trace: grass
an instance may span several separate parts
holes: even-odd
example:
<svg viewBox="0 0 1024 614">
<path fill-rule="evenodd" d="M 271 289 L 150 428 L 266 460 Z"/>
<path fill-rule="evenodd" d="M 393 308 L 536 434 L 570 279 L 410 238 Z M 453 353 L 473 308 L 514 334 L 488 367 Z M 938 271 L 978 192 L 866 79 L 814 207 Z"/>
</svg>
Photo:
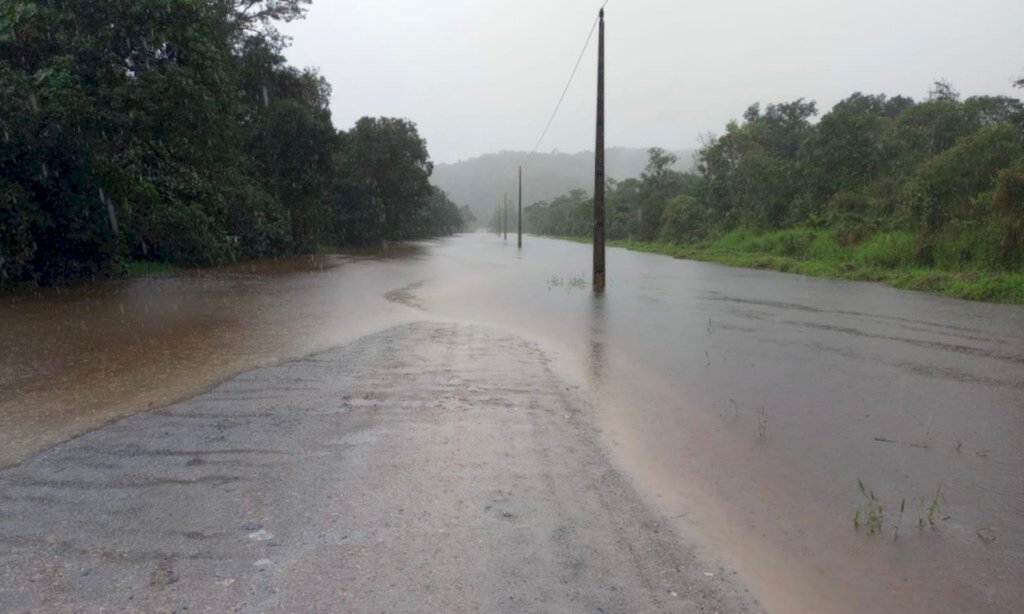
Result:
<svg viewBox="0 0 1024 614">
<path fill-rule="evenodd" d="M 942 485 L 940 484 L 931 502 L 923 498 L 919 500 L 920 510 L 918 521 L 919 527 L 923 529 L 926 525 L 933 528 L 937 526 L 938 521 L 944 519 L 941 513 L 941 502 L 945 501 L 942 491 Z"/>
<path fill-rule="evenodd" d="M 1024 273 L 997 271 L 950 264 L 948 268 L 922 267 L 914 263 L 915 246 L 912 234 L 900 231 L 881 232 L 855 245 L 841 245 L 831 230 L 789 229 L 765 233 L 735 230 L 708 241 L 685 245 L 661 241 L 610 240 L 607 245 L 643 252 L 665 254 L 673 257 L 718 263 L 731 266 L 774 270 L 799 274 L 880 283 L 903 289 L 932 292 L 963 299 L 1001 303 L 1024 304 Z M 575 242 L 590 243 L 590 237 L 561 237 Z"/>
<path fill-rule="evenodd" d="M 896 540 L 898 537 L 900 527 L 902 523 L 902 519 L 905 511 L 906 500 L 904 497 L 901 501 L 899 512 L 896 523 L 894 524 L 893 535 L 893 540 Z"/>
<path fill-rule="evenodd" d="M 884 520 L 884 507 L 871 489 L 858 478 L 857 483 L 859 492 L 862 498 L 862 503 L 856 508 L 853 518 L 854 530 L 864 529 L 868 535 L 874 535 L 882 531 Z M 941 507 L 945 500 L 940 483 L 934 495 L 930 501 L 923 497 L 919 499 L 919 506 L 918 525 L 919 529 L 930 528 L 938 528 L 939 522 L 948 520 L 948 516 L 942 516 Z M 893 541 L 898 538 L 904 515 L 907 499 L 903 498 L 900 503 L 898 515 L 893 526 Z M 991 535 L 979 529 L 979 538 L 986 542 Z"/>
<path fill-rule="evenodd" d="M 873 535 L 881 530 L 884 522 L 884 508 L 876 497 L 872 489 L 868 489 L 859 478 L 858 481 L 858 488 L 864 500 L 863 505 L 856 510 L 853 520 L 855 529 L 865 528 L 869 535 Z"/>
</svg>

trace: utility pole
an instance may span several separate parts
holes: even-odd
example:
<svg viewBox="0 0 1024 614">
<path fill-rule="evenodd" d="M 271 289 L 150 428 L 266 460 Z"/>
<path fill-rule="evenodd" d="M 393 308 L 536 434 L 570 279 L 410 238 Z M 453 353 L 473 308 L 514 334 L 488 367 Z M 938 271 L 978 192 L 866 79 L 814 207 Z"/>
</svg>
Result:
<svg viewBox="0 0 1024 614">
<path fill-rule="evenodd" d="M 507 240 L 507 231 L 508 203 L 507 192 L 504 196 L 503 217 L 503 224 L 502 224 L 504 236 L 504 240 Z"/>
<path fill-rule="evenodd" d="M 522 249 L 522 233 L 523 229 L 522 218 L 522 166 L 519 166 L 518 198 L 518 248 Z"/>
<path fill-rule="evenodd" d="M 602 7 L 599 14 L 598 68 L 596 130 L 594 207 L 593 248 L 593 289 L 595 293 L 602 293 L 605 288 L 605 161 L 604 128 L 604 71 L 605 37 L 604 10 Z"/>
</svg>

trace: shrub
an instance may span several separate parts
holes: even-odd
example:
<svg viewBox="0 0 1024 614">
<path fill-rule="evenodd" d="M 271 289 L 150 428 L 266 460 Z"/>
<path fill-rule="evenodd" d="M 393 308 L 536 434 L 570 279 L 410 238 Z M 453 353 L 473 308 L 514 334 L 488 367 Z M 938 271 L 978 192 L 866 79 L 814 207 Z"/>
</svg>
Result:
<svg viewBox="0 0 1024 614">
<path fill-rule="evenodd" d="M 923 226 L 926 231 L 935 232 L 954 219 L 968 220 L 979 218 L 984 212 L 973 206 L 978 195 L 991 190 L 996 182 L 997 175 L 1024 151 L 1017 130 L 1009 124 L 996 124 L 984 127 L 975 133 L 961 139 L 950 149 L 925 161 L 907 188 L 905 196 L 909 208 L 915 221 Z"/>
<path fill-rule="evenodd" d="M 707 216 L 705 208 L 699 204 L 695 198 L 685 195 L 681 195 L 670 200 L 663 211 L 660 233 L 662 240 L 681 242 L 686 242 L 705 237 L 707 233 Z"/>
<path fill-rule="evenodd" d="M 997 178 L 996 187 L 992 196 L 992 203 L 997 215 L 996 221 L 998 225 L 996 231 L 1000 235 L 999 244 L 1000 249 L 999 260 L 1003 266 L 1016 270 L 1024 269 L 1024 161 L 1018 161 L 1015 165 L 1000 172 Z"/>
<path fill-rule="evenodd" d="M 871 268 L 899 268 L 913 265 L 916 259 L 916 247 L 914 238 L 909 232 L 901 231 L 879 233 L 868 239 L 857 247 L 854 256 L 855 261 L 863 266 Z"/>
</svg>

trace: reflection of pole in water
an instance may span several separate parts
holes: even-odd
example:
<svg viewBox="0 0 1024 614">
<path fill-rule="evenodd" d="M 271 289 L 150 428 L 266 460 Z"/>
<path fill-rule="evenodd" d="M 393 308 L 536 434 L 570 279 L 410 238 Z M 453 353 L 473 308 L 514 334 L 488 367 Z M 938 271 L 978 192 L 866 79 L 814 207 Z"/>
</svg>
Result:
<svg viewBox="0 0 1024 614">
<path fill-rule="evenodd" d="M 589 315 L 588 338 L 589 336 L 588 372 L 591 378 L 591 384 L 596 388 L 603 383 L 606 362 L 605 347 L 605 312 L 606 308 L 604 294 L 591 294 Z"/>
</svg>

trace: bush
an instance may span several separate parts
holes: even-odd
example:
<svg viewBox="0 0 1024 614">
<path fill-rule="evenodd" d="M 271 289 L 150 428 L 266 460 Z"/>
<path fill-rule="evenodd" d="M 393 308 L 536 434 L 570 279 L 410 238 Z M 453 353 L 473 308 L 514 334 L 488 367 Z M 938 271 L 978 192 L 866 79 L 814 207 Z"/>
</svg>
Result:
<svg viewBox="0 0 1024 614">
<path fill-rule="evenodd" d="M 952 220 L 976 220 L 986 212 L 974 206 L 977 196 L 992 189 L 1000 172 L 1023 153 L 1020 136 L 1015 128 L 1008 124 L 995 124 L 981 129 L 977 132 L 959 140 L 955 146 L 924 162 L 907 188 L 905 198 L 914 219 L 928 232 L 936 232 Z"/>
<path fill-rule="evenodd" d="M 988 223 L 959 223 L 951 225 L 933 240 L 933 265 L 940 269 L 953 271 L 974 270 L 992 270 L 1001 268 L 999 255 L 1000 243 L 997 229 Z"/>
<path fill-rule="evenodd" d="M 861 243 L 856 249 L 853 257 L 854 261 L 866 267 L 887 269 L 913 266 L 916 260 L 917 249 L 914 237 L 911 233 L 903 231 L 879 233 Z"/>
<path fill-rule="evenodd" d="M 826 213 L 830 222 L 836 224 L 860 223 L 864 220 L 866 212 L 871 209 L 871 199 L 863 193 L 842 191 L 834 194 L 828 201 L 826 205 Z"/>
<path fill-rule="evenodd" d="M 707 216 L 706 211 L 694 197 L 683 195 L 671 199 L 667 204 L 663 212 L 660 233 L 662 240 L 684 243 L 705 237 L 707 233 Z"/>
<path fill-rule="evenodd" d="M 815 237 L 814 232 L 801 229 L 793 229 L 775 233 L 773 244 L 771 251 L 776 254 L 788 257 L 804 259 L 809 257 L 810 247 Z"/>
<path fill-rule="evenodd" d="M 1002 265 L 1013 270 L 1024 269 L 1024 161 L 1019 161 L 1012 166 L 1000 172 L 997 178 L 996 187 L 992 195 L 992 204 L 996 214 L 996 232 L 999 236 L 999 260 Z"/>
<path fill-rule="evenodd" d="M 811 258 L 817 260 L 828 262 L 833 262 L 846 259 L 848 250 L 838 243 L 833 232 L 825 231 L 816 231 L 808 250 Z"/>
</svg>

